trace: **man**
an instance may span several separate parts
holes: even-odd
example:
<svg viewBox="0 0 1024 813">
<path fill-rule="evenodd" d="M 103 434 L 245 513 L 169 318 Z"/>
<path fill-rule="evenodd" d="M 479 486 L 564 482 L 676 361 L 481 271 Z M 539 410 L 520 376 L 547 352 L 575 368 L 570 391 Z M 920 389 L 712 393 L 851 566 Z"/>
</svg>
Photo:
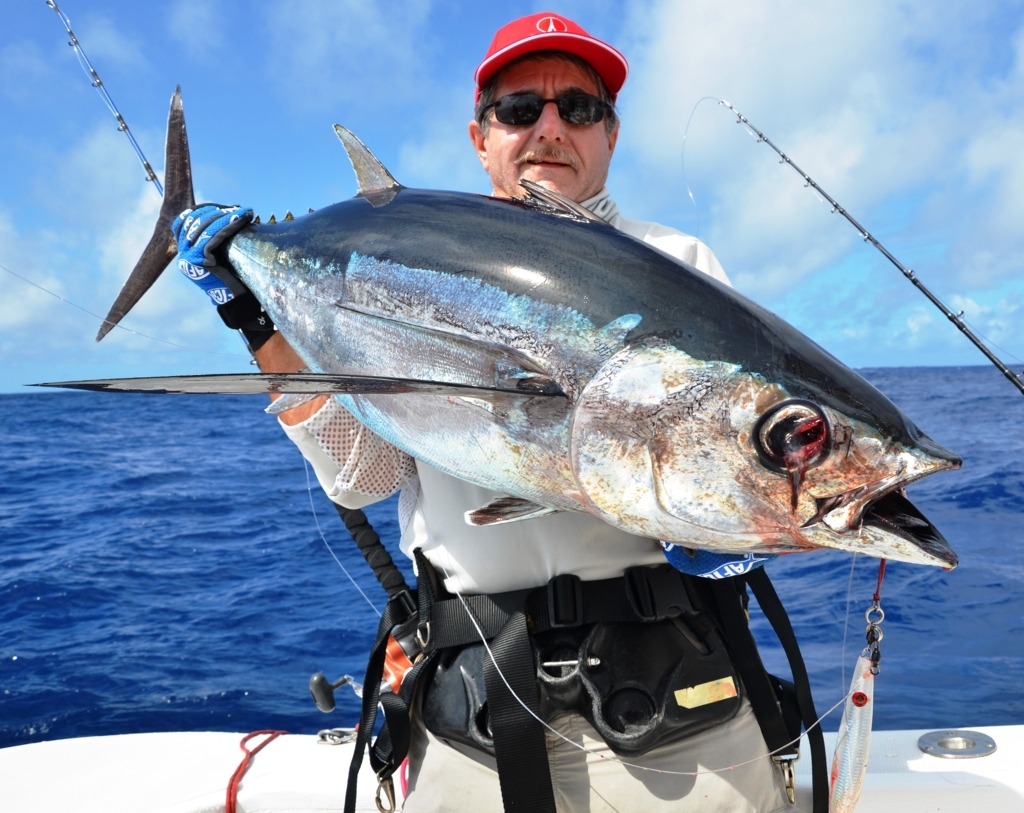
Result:
<svg viewBox="0 0 1024 813">
<path fill-rule="evenodd" d="M 308 459 L 331 500 L 353 509 L 403 490 L 399 508 L 404 553 L 420 550 L 450 594 L 487 595 L 541 587 L 569 574 L 586 582 L 619 578 L 628 568 L 665 563 L 658 541 L 632 537 L 589 515 L 566 513 L 491 527 L 469 527 L 463 513 L 487 504 L 497 495 L 418 463 L 362 426 L 333 399 L 322 397 L 279 416 L 286 432 Z M 468 133 L 497 197 L 524 197 L 523 180 L 533 181 L 577 202 L 618 228 L 729 284 L 715 256 L 700 241 L 668 227 L 622 218 L 604 185 L 620 129 L 613 103 L 629 69 L 623 55 L 564 17 L 546 12 L 518 19 L 499 30 L 476 74 L 477 105 Z M 566 811 L 791 810 L 781 772 L 770 757 L 750 706 L 744 699 L 735 715 L 693 736 L 676 739 L 626 759 L 617 758 L 600 734 L 577 712 L 565 710 L 554 715 L 541 733 L 555 809 Z M 532 775 L 498 776 L 495 757 L 458 731 L 451 732 L 444 718 L 447 688 L 439 678 L 422 688 L 413 721 L 407 811 L 473 810 L 498 812 Z M 253 351 L 264 371 L 291 372 L 306 366 L 277 332 Z M 456 701 L 465 703 L 463 679 L 455 680 Z M 474 682 L 473 666 L 462 664 L 466 686 Z M 492 727 L 488 721 L 475 733 L 486 741 Z M 493 734 L 499 755 L 500 732 Z"/>
</svg>

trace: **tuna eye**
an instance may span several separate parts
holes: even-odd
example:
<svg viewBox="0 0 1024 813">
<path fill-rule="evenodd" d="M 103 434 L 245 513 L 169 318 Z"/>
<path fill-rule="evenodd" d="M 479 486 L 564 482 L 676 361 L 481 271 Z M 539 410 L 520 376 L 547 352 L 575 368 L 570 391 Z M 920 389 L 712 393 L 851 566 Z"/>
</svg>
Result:
<svg viewBox="0 0 1024 813">
<path fill-rule="evenodd" d="M 808 401 L 789 400 L 777 405 L 763 415 L 755 426 L 754 436 L 759 456 L 768 467 L 776 471 L 792 473 L 797 470 L 801 472 L 821 462 L 827 455 L 830 448 L 830 434 L 828 422 L 820 408 Z"/>
</svg>

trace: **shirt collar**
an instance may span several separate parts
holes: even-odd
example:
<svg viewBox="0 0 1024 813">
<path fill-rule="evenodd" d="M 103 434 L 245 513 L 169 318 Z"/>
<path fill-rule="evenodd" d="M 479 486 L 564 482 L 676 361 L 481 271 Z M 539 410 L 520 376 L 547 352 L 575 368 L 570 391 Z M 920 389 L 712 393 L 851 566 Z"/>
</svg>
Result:
<svg viewBox="0 0 1024 813">
<path fill-rule="evenodd" d="M 581 202 L 580 205 L 599 217 L 600 217 L 615 227 L 616 221 L 619 217 L 619 212 L 617 204 L 610 197 L 610 193 L 606 185 L 594 196 Z"/>
</svg>

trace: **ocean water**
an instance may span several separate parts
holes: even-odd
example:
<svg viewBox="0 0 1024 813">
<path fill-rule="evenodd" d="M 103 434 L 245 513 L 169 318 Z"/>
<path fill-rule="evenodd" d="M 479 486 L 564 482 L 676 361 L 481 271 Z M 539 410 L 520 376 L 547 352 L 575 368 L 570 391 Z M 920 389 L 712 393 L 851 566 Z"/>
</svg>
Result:
<svg viewBox="0 0 1024 813">
<path fill-rule="evenodd" d="M 311 673 L 362 675 L 377 615 L 335 562 L 317 528 L 369 598 L 381 608 L 383 595 L 334 511 L 315 485 L 310 492 L 301 458 L 262 409 L 263 397 L 121 395 L 86 393 L 0 395 L 4 417 L 0 450 L 0 746 L 67 737 L 150 731 L 283 729 L 306 733 L 356 722 L 358 703 L 353 693 L 339 689 L 337 711 L 327 716 L 316 710 L 306 688 Z M 945 534 L 962 559 L 955 571 L 890 564 L 882 590 L 885 616 L 882 669 L 876 683 L 876 729 L 1024 723 L 1024 404 L 1024 398 L 991 367 L 864 370 L 929 435 L 963 455 L 964 468 L 911 485 L 910 497 Z M 876 584 L 877 560 L 823 552 L 779 559 L 768 570 L 791 615 L 809 667 L 819 712 L 841 699 L 864 634 L 863 614 Z M 366 511 L 406 573 L 409 565 L 397 551 L 393 499 Z M 753 625 L 768 667 L 785 672 L 785 659 L 764 620 L 754 611 Z M 826 730 L 838 727 L 838 711 L 826 720 Z"/>
</svg>

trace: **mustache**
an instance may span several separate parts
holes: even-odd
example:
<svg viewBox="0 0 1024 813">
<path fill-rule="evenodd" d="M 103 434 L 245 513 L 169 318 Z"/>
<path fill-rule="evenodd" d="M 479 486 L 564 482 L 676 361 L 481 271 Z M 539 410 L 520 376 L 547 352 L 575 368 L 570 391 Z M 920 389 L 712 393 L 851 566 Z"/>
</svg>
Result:
<svg viewBox="0 0 1024 813">
<path fill-rule="evenodd" d="M 575 171 L 578 167 L 578 163 L 574 156 L 569 152 L 562 148 L 553 146 L 539 149 L 527 151 L 514 160 L 515 165 L 518 166 L 525 163 L 534 163 L 547 162 L 562 163 L 569 166 Z"/>
</svg>

